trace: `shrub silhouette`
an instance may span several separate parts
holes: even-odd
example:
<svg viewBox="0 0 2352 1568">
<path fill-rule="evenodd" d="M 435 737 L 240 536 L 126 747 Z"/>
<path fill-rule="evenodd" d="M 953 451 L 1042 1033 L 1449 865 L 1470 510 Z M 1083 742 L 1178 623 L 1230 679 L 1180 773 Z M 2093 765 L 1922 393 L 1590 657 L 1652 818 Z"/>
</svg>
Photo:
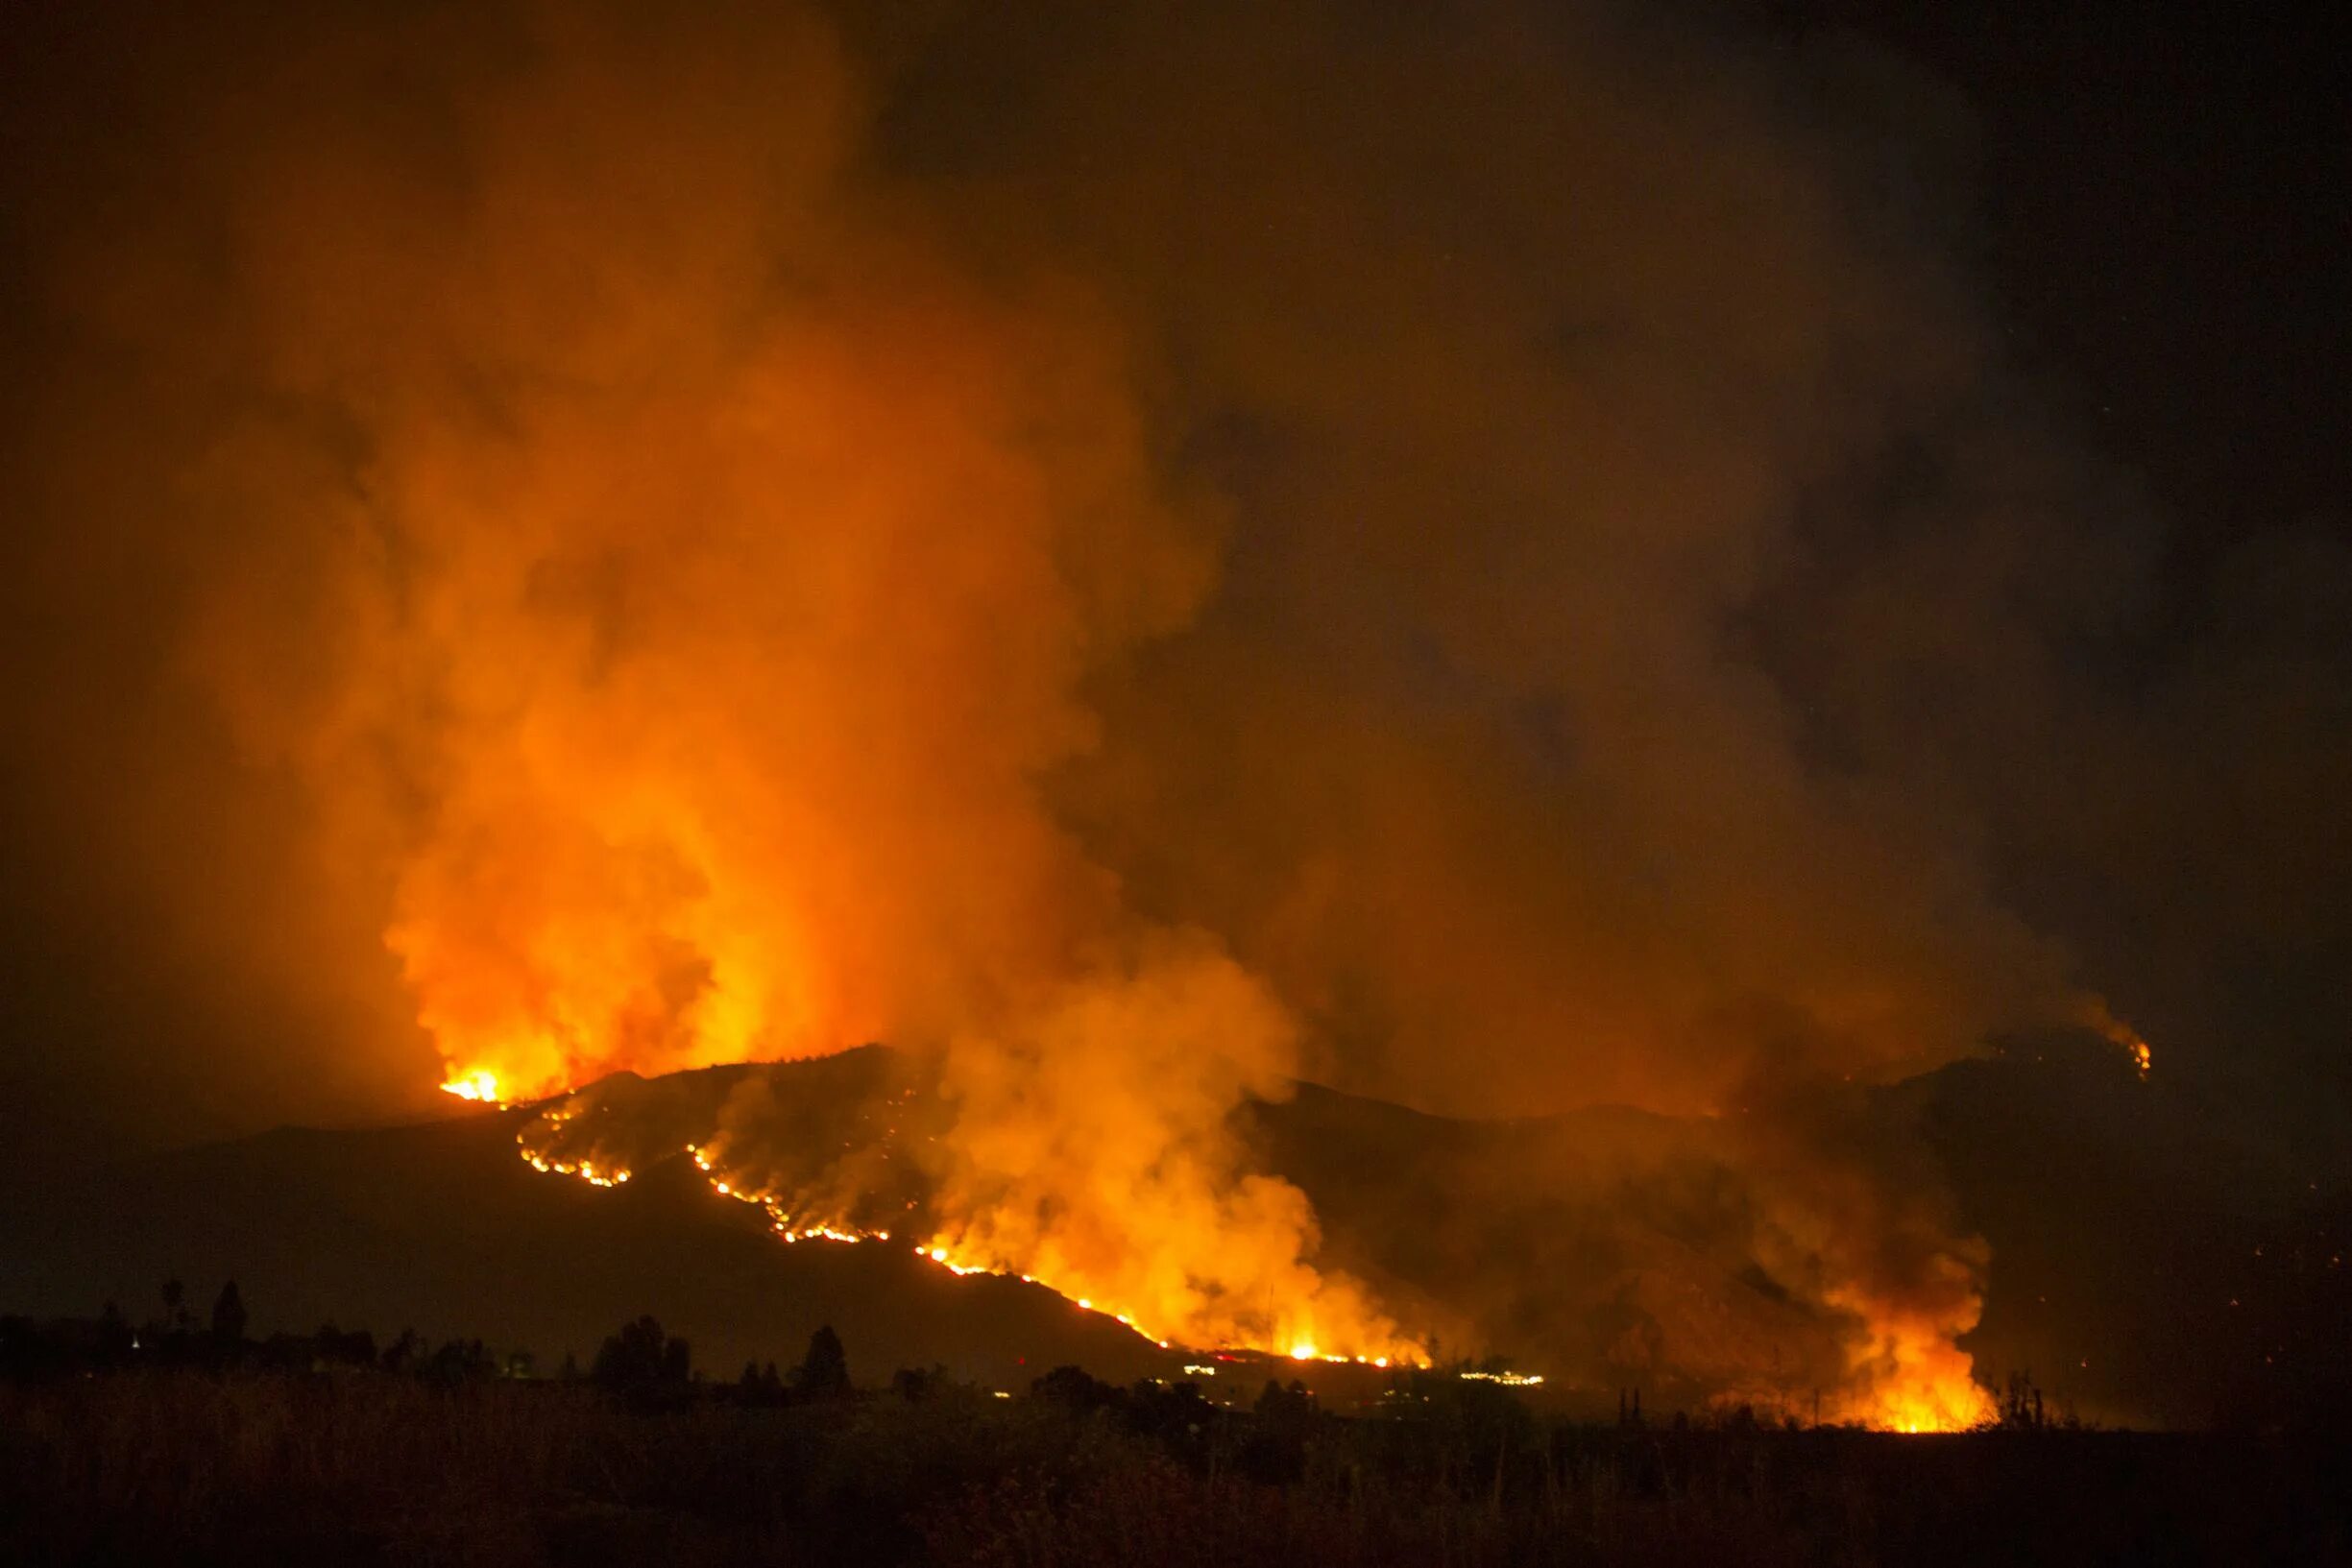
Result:
<svg viewBox="0 0 2352 1568">
<path fill-rule="evenodd" d="M 1033 1397 L 1081 1411 L 1119 1401 L 1118 1390 L 1097 1380 L 1079 1366 L 1066 1364 L 1055 1368 L 1031 1382 L 1031 1390 Z"/>
</svg>

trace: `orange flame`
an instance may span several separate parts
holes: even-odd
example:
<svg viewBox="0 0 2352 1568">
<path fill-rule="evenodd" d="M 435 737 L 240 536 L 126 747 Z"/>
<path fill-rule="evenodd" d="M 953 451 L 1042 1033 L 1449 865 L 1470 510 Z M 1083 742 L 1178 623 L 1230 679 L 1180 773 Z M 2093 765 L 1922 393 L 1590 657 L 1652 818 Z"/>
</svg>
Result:
<svg viewBox="0 0 2352 1568">
<path fill-rule="evenodd" d="M 2148 1078 L 2152 1068 L 2152 1050 L 2147 1041 L 2129 1024 L 2115 1014 L 2103 1001 L 2095 997 L 2084 1002 L 2083 1022 L 2123 1051 L 2132 1062 L 2140 1077 Z"/>
<path fill-rule="evenodd" d="M 1848 1390 L 1824 1413 L 1833 1420 L 1857 1423 L 1879 1430 L 1909 1434 L 1966 1431 L 1991 1419 L 1996 1410 L 1992 1395 L 1974 1378 L 1973 1358 L 1954 1342 L 1976 1323 L 1981 1294 L 1975 1288 L 1945 1297 L 1939 1311 L 1881 1301 L 1865 1304 L 1835 1291 L 1831 1298 L 1858 1310 L 1868 1333 L 1852 1354 Z"/>
<path fill-rule="evenodd" d="M 1222 1181 L 1136 1180 L 1098 1155 L 1082 1151 L 1076 1167 L 1052 1166 L 1057 1180 L 1086 1174 L 1122 1194 L 1118 1207 L 1166 1218 L 1166 1228 L 1134 1232 L 1081 1202 L 1064 1202 L 1055 1220 L 1040 1223 L 1021 1190 L 976 1179 L 961 1152 L 942 1154 L 934 1129 L 954 1129 L 957 1111 L 935 1096 L 921 1097 L 891 1074 L 913 1070 L 888 1052 L 860 1053 L 802 1064 L 802 1071 L 837 1068 L 810 1098 L 826 1122 L 873 1139 L 812 1140 L 805 1122 L 763 1125 L 757 1115 L 777 1105 L 761 1074 L 731 1078 L 700 1101 L 675 1086 L 618 1079 L 554 1101 L 517 1134 L 521 1156 L 535 1169 L 612 1188 L 646 1165 L 678 1156 L 663 1126 L 718 1122 L 720 1131 L 694 1134 L 682 1150 L 714 1194 L 761 1209 L 781 1243 L 890 1242 L 894 1234 L 926 1263 L 957 1275 L 991 1274 L 1043 1287 L 1159 1344 L 1296 1353 L 1325 1361 L 1426 1363 L 1426 1350 L 1380 1313 L 1358 1284 L 1302 1261 L 1313 1224 L 1295 1187 L 1255 1175 Z M 1029 1139 L 1036 1129 L 991 1112 L 986 1137 Z M 944 1186 L 916 1170 L 924 1162 L 947 1162 L 952 1177 Z M 808 1103 L 791 1102 L 787 1116 L 811 1115 Z M 1193 1152 L 1205 1159 L 1217 1150 L 1202 1143 Z M 973 1209 L 976 1197 L 1004 1207 Z"/>
<path fill-rule="evenodd" d="M 497 1073 L 486 1068 L 462 1073 L 441 1085 L 443 1092 L 467 1100 L 501 1104 L 505 1102 Z"/>
<path fill-rule="evenodd" d="M 1842 1417 L 1880 1430 L 1908 1434 L 1945 1433 L 1970 1430 L 1990 1420 L 1996 1411 L 1991 1394 L 1973 1377 L 1971 1357 L 1945 1342 L 1923 1347 L 1919 1358 L 1903 1365 L 1892 1380 L 1846 1406 Z"/>
</svg>

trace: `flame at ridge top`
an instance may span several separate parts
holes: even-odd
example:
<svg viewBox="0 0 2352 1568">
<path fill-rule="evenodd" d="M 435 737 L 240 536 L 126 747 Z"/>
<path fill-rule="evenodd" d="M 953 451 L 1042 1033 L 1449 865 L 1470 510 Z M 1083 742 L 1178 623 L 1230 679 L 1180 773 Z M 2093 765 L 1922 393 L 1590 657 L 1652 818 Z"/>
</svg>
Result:
<svg viewBox="0 0 2352 1568">
<path fill-rule="evenodd" d="M 508 1097 L 501 1092 L 498 1076 L 495 1072 L 485 1069 L 476 1069 L 472 1071 L 460 1072 L 440 1086 L 441 1091 L 462 1099 L 504 1105 Z"/>
</svg>

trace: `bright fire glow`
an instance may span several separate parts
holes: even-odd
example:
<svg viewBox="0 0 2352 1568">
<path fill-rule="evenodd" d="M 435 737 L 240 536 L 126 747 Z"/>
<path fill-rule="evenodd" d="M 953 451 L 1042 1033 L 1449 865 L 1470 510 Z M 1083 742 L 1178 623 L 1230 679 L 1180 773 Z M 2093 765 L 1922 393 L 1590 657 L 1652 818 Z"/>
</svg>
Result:
<svg viewBox="0 0 2352 1568">
<path fill-rule="evenodd" d="M 1177 1297 L 1173 1308 L 1107 1289 L 1104 1277 L 1048 1250 L 1013 1260 L 982 1250 L 971 1235 L 950 1229 L 901 1241 L 919 1260 L 958 1276 L 990 1275 L 1043 1286 L 1083 1311 L 1108 1317 L 1165 1348 L 1263 1353 L 1303 1363 L 1353 1363 L 1372 1368 L 1429 1365 L 1427 1348 L 1375 1317 L 1350 1316 L 1351 1298 L 1342 1295 L 1329 1320 L 1316 1315 L 1318 1277 L 1303 1272 L 1300 1294 L 1252 1328 L 1233 1318 L 1202 1334 L 1203 1319 Z M 1930 1307 L 1855 1294 L 1834 1299 L 1864 1324 L 1846 1390 L 1820 1410 L 1823 1418 L 1897 1432 L 1942 1432 L 1969 1429 L 1993 1415 L 1991 1397 L 1974 1381 L 1970 1357 L 1952 1342 L 1974 1325 L 1976 1296 L 1960 1290 Z M 795 1194 L 739 1160 L 726 1137 L 687 1144 L 683 1149 L 715 1196 L 759 1207 L 778 1242 L 850 1244 L 892 1239 L 889 1227 L 872 1221 L 899 1212 L 898 1200 L 863 1220 L 843 1206 L 842 1187 L 826 1185 Z M 634 1155 L 595 1143 L 600 1102 L 589 1096 L 573 1096 L 551 1105 L 517 1138 L 532 1168 L 610 1188 L 629 1182 L 635 1162 L 674 1158 L 680 1146 L 664 1141 Z M 1470 1372 L 1466 1377 L 1517 1389 L 1544 1387 L 1540 1373 Z M 462 1087 L 496 1096 L 497 1080 L 487 1075 Z M 895 1098 L 886 1119 L 896 1123 L 909 1114 Z"/>
<path fill-rule="evenodd" d="M 1855 1370 L 1856 1391 L 1824 1412 L 1831 1420 L 1858 1422 L 1878 1430 L 1911 1434 L 1960 1431 L 1982 1423 L 1994 1413 L 1992 1399 L 1973 1379 L 1970 1358 L 1950 1343 L 1958 1324 L 1917 1323 L 1873 1337 L 1874 1352 Z M 890 1240 L 885 1229 L 862 1227 L 841 1215 L 817 1218 L 792 1213 L 784 1198 L 726 1167 L 713 1149 L 689 1145 L 686 1151 L 715 1194 L 764 1208 L 777 1240 L 788 1243 L 815 1241 L 846 1244 Z M 940 1236 L 910 1245 L 915 1257 L 958 1276 L 983 1274 L 1016 1279 L 1056 1291 L 1079 1310 L 1108 1316 L 1168 1349 L 1178 1341 L 1148 1313 L 1112 1308 L 1090 1291 L 1037 1271 L 991 1266 L 983 1257 L 961 1251 L 953 1236 Z M 1409 1340 L 1394 1339 L 1344 1354 L 1330 1354 L 1317 1337 L 1294 1334 L 1253 1343 L 1244 1336 L 1216 1344 L 1219 1350 L 1270 1352 L 1296 1362 L 1352 1363 L 1374 1368 L 1428 1365 L 1427 1351 Z M 524 1130 L 524 1157 L 536 1170 L 575 1177 L 608 1189 L 629 1181 L 632 1171 L 608 1160 L 554 1158 L 533 1150 Z M 1512 1371 L 1466 1371 L 1462 1378 L 1518 1389 L 1543 1387 L 1543 1375 Z M 559 1129 L 577 1113 L 574 1101 L 550 1109 L 548 1126 Z M 1195 1362 L 1184 1368 L 1191 1375 L 1216 1375 L 1213 1365 Z"/>
<path fill-rule="evenodd" d="M 1184 1316 L 1180 1298 L 1174 1313 L 1143 1301 L 1131 1305 L 1101 1289 L 1096 1279 L 1051 1255 L 1026 1267 L 978 1250 L 968 1239 L 945 1232 L 910 1243 L 909 1250 L 925 1263 L 958 1276 L 989 1275 L 1043 1286 L 1083 1311 L 1110 1318 L 1168 1350 L 1178 1344 L 1283 1354 L 1297 1359 L 1369 1365 L 1427 1364 L 1427 1355 L 1418 1344 L 1386 1326 L 1385 1319 L 1358 1315 L 1353 1321 L 1375 1325 L 1374 1337 L 1340 1355 L 1327 1352 L 1323 1329 L 1305 1334 L 1319 1279 L 1302 1270 L 1301 1299 L 1260 1332 L 1197 1333 L 1203 1319 Z M 890 1228 L 861 1220 L 843 1208 L 838 1186 L 789 1194 L 731 1155 L 726 1139 L 686 1144 L 683 1150 L 715 1196 L 754 1206 L 764 1212 L 771 1235 L 784 1243 L 817 1242 L 850 1244 L 892 1239 Z M 589 1097 L 575 1095 L 548 1107 L 540 1119 L 517 1133 L 522 1158 L 536 1170 L 611 1188 L 631 1180 L 633 1161 L 674 1158 L 678 1145 L 666 1143 L 632 1156 L 595 1139 L 606 1124 L 603 1110 Z M 1350 1297 L 1339 1294 L 1333 1321 L 1344 1329 Z"/>
<path fill-rule="evenodd" d="M 2089 1008 L 2088 1023 L 2130 1058 L 2143 1080 L 2149 1076 L 2152 1067 L 2152 1050 L 2147 1041 L 2130 1025 L 2111 1012 L 2103 1002 L 2093 1002 Z"/>
<path fill-rule="evenodd" d="M 654 1090 L 643 1077 L 617 1076 L 551 1102 L 520 1136 L 534 1166 L 618 1185 L 618 1173 L 685 1149 L 716 1194 L 764 1206 L 783 1241 L 868 1239 L 896 1224 L 931 1263 L 957 1272 L 1028 1278 L 1157 1342 L 1238 1346 L 1285 1354 L 1303 1344 L 1310 1358 L 1424 1363 L 1422 1345 L 1385 1315 L 1361 1284 L 1313 1265 L 1319 1235 L 1311 1204 L 1294 1184 L 1250 1170 L 1223 1127 L 1224 1106 L 1258 1087 L 1254 1074 L 1176 1094 L 1198 1064 L 1200 1040 L 1237 1041 L 1271 1062 L 1290 1026 L 1263 987 L 1218 950 L 1180 943 L 1150 949 L 1134 970 L 1056 987 L 1008 1040 L 962 1044 L 941 1063 L 926 1062 L 924 1088 L 856 1089 L 839 1104 L 871 1122 L 841 1142 L 769 1126 L 779 1102 L 761 1101 L 750 1123 L 720 1128 L 719 1106 L 684 1084 Z M 453 1076 L 465 1088 L 512 1096 L 514 1078 L 485 1066 Z M 859 1052 L 823 1055 L 855 1080 Z"/>
<path fill-rule="evenodd" d="M 1297 1292 L 1262 1317 L 1212 1316 L 1181 1294 L 1159 1297 L 1122 1290 L 1120 1275 L 1047 1245 L 1015 1256 L 989 1250 L 970 1227 L 939 1226 L 919 1185 L 879 1197 L 825 1162 L 804 1168 L 753 1164 L 758 1146 L 730 1132 L 706 1134 L 682 1148 L 716 1201 L 741 1202 L 763 1211 L 770 1234 L 782 1243 L 853 1244 L 892 1239 L 927 1265 L 958 1276 L 988 1275 L 1044 1287 L 1083 1312 L 1104 1316 L 1165 1348 L 1270 1355 L 1297 1363 L 1349 1363 L 1376 1369 L 1431 1364 L 1428 1349 L 1309 1270 L 1299 1270 Z M 1895 1432 L 1948 1432 L 1977 1426 L 1995 1413 L 1991 1398 L 1974 1380 L 1971 1358 L 1953 1342 L 1976 1321 L 1973 1261 L 1963 1250 L 1943 1261 L 1946 1291 L 1832 1293 L 1831 1304 L 1854 1315 L 1858 1333 L 1844 1387 L 1818 1406 L 1820 1418 Z M 611 1189 L 627 1183 L 638 1167 L 678 1157 L 677 1134 L 649 1130 L 625 1087 L 560 1098 L 517 1134 L 521 1155 L 534 1169 Z M 874 1132 L 925 1143 L 923 1109 L 911 1090 L 865 1100 Z M 885 1139 L 854 1157 L 866 1174 L 908 1169 L 907 1144 Z M 1546 1387 L 1542 1374 L 1515 1371 L 1467 1373 L 1470 1379 L 1524 1390 Z M 1810 1399 L 1783 1398 L 1777 1405 L 1801 1418 L 1816 1411 Z M 463 1086 L 496 1095 L 494 1077 Z M 1758 1391 L 1758 1409 L 1775 1404 L 1774 1395 Z"/>
<path fill-rule="evenodd" d="M 440 1086 L 444 1092 L 467 1100 L 489 1103 L 504 1103 L 497 1074 L 489 1070 L 478 1070 L 453 1077 Z"/>
<path fill-rule="evenodd" d="M 1913 1435 L 1965 1431 L 1990 1421 L 1997 1412 L 1992 1396 L 1973 1378 L 1971 1358 L 1945 1339 L 1922 1341 L 1902 1352 L 1894 1367 L 1870 1390 L 1841 1405 L 1833 1418 L 1857 1422 L 1878 1430 Z"/>
</svg>

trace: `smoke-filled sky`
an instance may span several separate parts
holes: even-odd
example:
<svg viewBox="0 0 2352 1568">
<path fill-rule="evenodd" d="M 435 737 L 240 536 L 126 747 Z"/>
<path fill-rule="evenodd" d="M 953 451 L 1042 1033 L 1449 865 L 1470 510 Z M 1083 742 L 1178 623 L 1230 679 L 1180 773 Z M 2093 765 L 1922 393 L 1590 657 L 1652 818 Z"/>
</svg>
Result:
<svg viewBox="0 0 2352 1568">
<path fill-rule="evenodd" d="M 8 20 L 0 323 L 5 341 L 0 1124 L 18 1158 L 428 1111 L 447 1073 L 494 1069 L 516 1089 L 885 1040 L 934 1052 L 970 1119 L 976 1213 L 1084 1170 L 1122 1206 L 1272 1204 L 1202 1128 L 1295 1073 L 1440 1112 L 1491 1116 L 1616 1102 L 1672 1114 L 1734 1113 L 1934 1068 L 2014 1032 L 2127 1018 L 2223 1123 L 2317 1159 L 2346 1104 L 2352 552 L 2344 522 L 2340 164 L 2259 52 L 1992 22 L 1970 36 L 1868 7 L 1660 8 L 1567 8 L 788 6 L 67 7 Z M 1153 1159 L 1127 1170 L 1087 1120 L 1110 1106 Z"/>
</svg>

